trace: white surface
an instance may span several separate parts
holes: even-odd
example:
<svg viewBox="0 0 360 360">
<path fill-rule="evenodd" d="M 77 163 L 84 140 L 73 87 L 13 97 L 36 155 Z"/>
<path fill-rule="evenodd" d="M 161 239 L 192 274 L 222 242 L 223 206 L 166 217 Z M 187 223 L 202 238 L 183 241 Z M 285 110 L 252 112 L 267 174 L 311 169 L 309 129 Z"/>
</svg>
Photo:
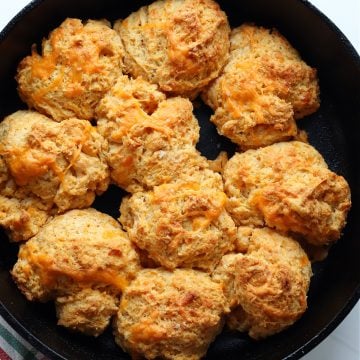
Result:
<svg viewBox="0 0 360 360">
<path fill-rule="evenodd" d="M 360 54 L 360 0 L 308 0 L 326 15 L 335 23 L 351 42 Z M 344 358 L 343 360 L 348 360 Z M 356 359 L 359 360 L 360 358 Z"/>
<path fill-rule="evenodd" d="M 303 358 L 303 360 L 360 360 L 360 306 L 359 302 L 349 315 L 333 333 L 318 346 Z M 311 0 L 312 3 L 332 20 L 341 30 L 351 42 L 360 54 L 360 0 L 344 0 L 340 1 L 334 0 Z M 15 14 L 24 6 L 29 2 L 26 0 L 10 0 L 10 2 L 4 0 L 0 0 L 0 29 L 2 29 Z"/>
</svg>

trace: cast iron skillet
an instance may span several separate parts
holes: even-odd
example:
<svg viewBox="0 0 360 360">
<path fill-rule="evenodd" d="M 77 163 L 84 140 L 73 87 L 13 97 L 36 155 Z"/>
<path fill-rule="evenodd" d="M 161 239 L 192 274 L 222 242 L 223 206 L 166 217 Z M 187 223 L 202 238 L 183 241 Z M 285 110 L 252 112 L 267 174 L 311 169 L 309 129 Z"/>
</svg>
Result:
<svg viewBox="0 0 360 360">
<path fill-rule="evenodd" d="M 360 60 L 354 49 L 339 30 L 320 12 L 304 0 L 224 0 L 219 2 L 228 15 L 232 26 L 237 26 L 246 21 L 252 21 L 262 25 L 276 27 L 291 41 L 307 62 L 318 69 L 321 89 L 321 108 L 317 113 L 306 119 L 299 121 L 299 126 L 309 131 L 309 140 L 324 156 L 331 169 L 345 176 L 351 185 L 353 206 L 342 238 L 331 250 L 327 260 L 315 265 L 314 272 L 308 299 L 309 307 L 304 316 L 293 326 L 286 331 L 258 343 L 239 333 L 224 332 L 209 349 L 208 359 L 240 359 L 247 360 L 298 359 L 325 338 L 345 317 L 360 297 L 360 175 L 360 168 L 358 138 L 360 131 Z M 129 359 L 113 342 L 110 329 L 96 340 L 84 336 L 71 334 L 63 328 L 57 326 L 53 304 L 35 304 L 27 302 L 14 285 L 8 273 L 16 259 L 17 245 L 9 244 L 5 234 L 0 232 L 0 312 L 17 331 L 36 347 L 52 358 L 86 360 Z M 67 17 L 116 19 L 125 16 L 147 2 L 139 0 L 123 2 L 116 0 L 35 0 L 16 16 L 0 35 L 0 118 L 24 107 L 17 95 L 14 77 L 18 60 L 29 54 L 32 43 L 38 42 Z M 215 129 L 208 121 L 211 111 L 203 105 L 195 110 L 201 124 L 201 138 L 199 149 L 210 158 L 214 158 L 221 148 L 234 152 L 234 145 L 217 135 Z M 95 207 L 116 217 L 122 192 L 112 186 L 109 191 L 96 201 Z"/>
</svg>

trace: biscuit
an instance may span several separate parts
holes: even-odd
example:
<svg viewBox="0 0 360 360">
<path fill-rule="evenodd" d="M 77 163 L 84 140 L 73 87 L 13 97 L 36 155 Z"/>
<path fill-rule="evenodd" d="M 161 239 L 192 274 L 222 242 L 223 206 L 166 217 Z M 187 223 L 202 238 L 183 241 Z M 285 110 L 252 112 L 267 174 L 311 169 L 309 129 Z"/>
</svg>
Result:
<svg viewBox="0 0 360 360">
<path fill-rule="evenodd" d="M 152 83 L 158 84 L 160 89 L 172 95 L 178 95 L 195 97 L 199 90 L 216 78 L 227 60 L 230 45 L 229 40 L 230 30 L 226 15 L 221 10 L 218 4 L 211 0 L 158 0 L 148 6 L 144 6 L 129 16 L 125 20 L 116 22 L 114 28 L 120 34 L 125 50 L 125 69 L 132 77 L 142 77 Z"/>
<path fill-rule="evenodd" d="M 81 20 L 68 18 L 57 28 L 50 33 L 49 38 L 44 40 L 42 44 L 42 53 L 38 54 L 34 46 L 31 55 L 23 59 L 18 67 L 17 78 L 19 95 L 28 106 L 58 121 L 74 117 L 89 120 L 93 119 L 96 105 L 104 95 L 114 84 L 117 78 L 122 74 L 123 54 L 123 48 L 120 37 L 110 26 L 108 22 L 91 20 L 83 23 Z"/>
<path fill-rule="evenodd" d="M 20 247 L 18 259 L 11 272 L 16 284 L 28 300 L 44 302 L 57 299 L 57 310 L 60 324 L 92 335 L 99 335 L 109 322 L 110 316 L 115 313 L 119 295 L 135 276 L 140 269 L 139 258 L 134 248 L 118 223 L 113 218 L 90 208 L 85 210 L 72 210 L 62 215 L 56 216 L 50 221 L 32 238 Z M 96 299 L 102 299 L 99 304 Z M 86 319 L 90 314 L 92 318 Z"/>
<path fill-rule="evenodd" d="M 319 90 L 319 86 L 316 69 L 310 67 L 302 60 L 297 50 L 290 44 L 286 38 L 275 29 L 268 29 L 250 24 L 245 24 L 232 31 L 231 38 L 231 51 L 235 52 L 234 57 L 237 57 L 236 51 L 239 51 L 244 58 L 249 56 L 253 57 L 262 58 L 264 75 L 268 81 L 267 85 L 272 87 L 272 91 L 287 102 L 292 105 L 295 119 L 299 119 L 316 111 L 320 107 Z"/>
<path fill-rule="evenodd" d="M 119 300 L 114 296 L 104 291 L 97 290 L 97 289 L 86 288 L 69 295 L 61 296 L 56 299 L 56 313 L 58 320 L 58 324 L 72 331 L 82 333 L 91 336 L 99 336 L 109 324 L 109 320 L 116 312 L 118 308 L 118 304 Z"/>
<path fill-rule="evenodd" d="M 189 178 L 187 182 L 178 182 L 156 186 L 152 191 L 135 193 L 130 197 L 123 200 L 120 210 L 121 214 L 120 221 L 128 233 L 130 240 L 147 253 L 150 258 L 163 267 L 170 269 L 181 267 L 199 268 L 210 272 L 225 253 L 232 250 L 236 232 L 235 225 L 225 209 L 227 198 L 222 189 L 210 186 L 194 178 Z M 213 173 L 214 177 L 218 176 L 220 180 L 220 175 Z"/>
<path fill-rule="evenodd" d="M 0 186 L 0 225 L 4 226 L 10 233 L 12 241 L 25 240 L 34 235 L 45 222 L 49 216 L 74 208 L 84 208 L 90 206 L 95 198 L 95 194 L 101 194 L 107 189 L 109 182 L 109 172 L 103 154 L 107 145 L 103 138 L 88 121 L 76 119 L 69 119 L 59 123 L 51 120 L 45 116 L 32 111 L 19 111 L 3 119 L 0 125 L 0 171 L 1 175 Z"/>
<path fill-rule="evenodd" d="M 109 146 L 106 156 L 110 169 L 112 181 L 129 192 L 135 192 L 150 189 L 155 186 L 172 181 L 180 176 L 193 172 L 197 169 L 205 169 L 209 166 L 206 159 L 194 148 L 199 138 L 199 125 L 192 112 L 193 108 L 191 102 L 187 99 L 179 97 L 165 99 L 165 95 L 158 90 L 156 85 L 151 84 L 141 78 L 133 79 L 123 76 L 102 100 L 97 109 L 98 118 L 97 129 L 107 139 Z"/>
<path fill-rule="evenodd" d="M 124 291 L 114 326 L 115 341 L 134 358 L 144 357 L 150 359 L 158 358 L 180 360 L 198 360 L 204 356 L 210 343 L 214 340 L 215 336 L 221 331 L 223 323 L 223 315 L 227 310 L 221 286 L 211 280 L 209 276 L 201 272 L 188 269 L 177 269 L 172 272 L 161 269 L 147 269 L 140 271 L 137 277 Z"/>
<path fill-rule="evenodd" d="M 285 143 L 279 143 L 255 150 L 249 150 L 241 154 L 237 154 L 229 160 L 224 169 L 225 191 L 229 198 L 227 209 L 237 225 L 248 225 L 258 227 L 266 225 L 290 234 L 295 234 L 315 245 L 324 245 L 337 240 L 340 236 L 346 221 L 346 216 L 351 204 L 349 187 L 345 179 L 329 170 L 322 156 L 311 146 L 301 142 L 294 141 Z"/>
<path fill-rule="evenodd" d="M 245 24 L 231 31 L 231 43 L 230 58 L 222 73 L 203 93 L 203 99 L 215 112 L 210 119 L 217 127 L 220 134 L 228 137 L 243 149 L 256 148 L 278 142 L 296 138 L 298 134 L 295 120 L 312 113 L 319 108 L 319 88 L 315 70 L 304 63 L 297 52 L 276 29 L 267 29 L 249 24 Z"/>
<path fill-rule="evenodd" d="M 213 274 L 213 280 L 222 284 L 231 312 L 227 318 L 227 324 L 231 329 L 248 332 L 252 338 L 257 339 L 266 337 L 281 331 L 291 325 L 303 314 L 307 307 L 307 293 L 312 272 L 310 262 L 299 244 L 291 238 L 283 236 L 272 230 L 264 228 L 260 229 L 240 228 L 238 237 L 240 237 L 239 242 L 247 244 L 245 254 L 239 253 L 225 255 Z"/>
</svg>

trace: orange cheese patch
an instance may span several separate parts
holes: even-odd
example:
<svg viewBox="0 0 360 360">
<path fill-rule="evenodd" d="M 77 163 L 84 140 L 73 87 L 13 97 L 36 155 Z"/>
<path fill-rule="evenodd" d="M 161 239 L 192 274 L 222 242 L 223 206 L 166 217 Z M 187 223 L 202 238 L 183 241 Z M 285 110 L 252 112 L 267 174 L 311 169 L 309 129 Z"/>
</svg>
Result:
<svg viewBox="0 0 360 360">
<path fill-rule="evenodd" d="M 24 186 L 37 177 L 44 175 L 48 171 L 51 166 L 55 164 L 56 156 L 53 154 L 49 154 L 32 149 L 28 148 L 23 148 L 13 152 L 9 154 L 8 164 L 10 171 L 16 182 L 20 186 Z"/>
<path fill-rule="evenodd" d="M 122 292 L 128 286 L 128 280 L 116 271 L 109 269 L 87 269 L 81 270 L 72 268 L 64 264 L 56 264 L 56 261 L 46 254 L 41 253 L 37 253 L 36 248 L 28 244 L 24 247 L 22 247 L 19 253 L 19 259 L 26 259 L 38 273 L 44 285 L 50 288 L 56 287 L 56 282 L 64 276 L 68 277 L 83 285 L 100 284 L 110 285 L 113 286 Z"/>
</svg>

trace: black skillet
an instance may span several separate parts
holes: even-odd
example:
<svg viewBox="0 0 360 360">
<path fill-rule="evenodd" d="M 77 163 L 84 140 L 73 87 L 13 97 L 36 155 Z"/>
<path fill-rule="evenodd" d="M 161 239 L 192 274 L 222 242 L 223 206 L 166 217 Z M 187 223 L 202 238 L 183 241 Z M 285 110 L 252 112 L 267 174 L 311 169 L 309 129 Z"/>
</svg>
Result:
<svg viewBox="0 0 360 360">
<path fill-rule="evenodd" d="M 360 155 L 358 140 L 360 133 L 360 60 L 354 49 L 339 30 L 323 15 L 305 0 L 225 0 L 219 2 L 228 15 L 232 26 L 237 26 L 246 21 L 252 21 L 262 25 L 277 27 L 300 52 L 305 61 L 318 69 L 321 89 L 321 108 L 317 113 L 299 122 L 299 126 L 308 131 L 310 143 L 322 153 L 332 170 L 345 176 L 351 185 L 353 206 L 342 238 L 331 250 L 327 260 L 315 265 L 308 301 L 309 307 L 304 316 L 293 326 L 286 331 L 260 342 L 256 342 L 239 333 L 224 332 L 209 349 L 208 359 L 276 360 L 283 359 L 298 359 L 325 338 L 345 317 L 360 297 Z M 17 95 L 14 77 L 18 61 L 29 53 L 32 44 L 37 43 L 67 17 L 116 19 L 125 16 L 147 2 L 139 0 L 123 2 L 116 0 L 35 0 L 16 16 L 0 35 L 0 118 L 24 107 Z M 129 359 L 113 342 L 110 330 L 95 340 L 84 336 L 71 334 L 57 325 L 52 304 L 34 304 L 26 301 L 11 280 L 8 271 L 16 260 L 17 245 L 9 245 L 6 235 L 0 232 L 0 312 L 14 328 L 36 347 L 52 358 L 84 360 Z M 207 122 L 211 112 L 203 105 L 195 110 L 202 127 L 199 148 L 208 158 L 214 158 L 221 148 L 233 152 L 235 147 L 228 141 L 217 136 L 215 128 Z M 96 201 L 95 207 L 116 217 L 122 192 L 114 187 Z"/>
</svg>

